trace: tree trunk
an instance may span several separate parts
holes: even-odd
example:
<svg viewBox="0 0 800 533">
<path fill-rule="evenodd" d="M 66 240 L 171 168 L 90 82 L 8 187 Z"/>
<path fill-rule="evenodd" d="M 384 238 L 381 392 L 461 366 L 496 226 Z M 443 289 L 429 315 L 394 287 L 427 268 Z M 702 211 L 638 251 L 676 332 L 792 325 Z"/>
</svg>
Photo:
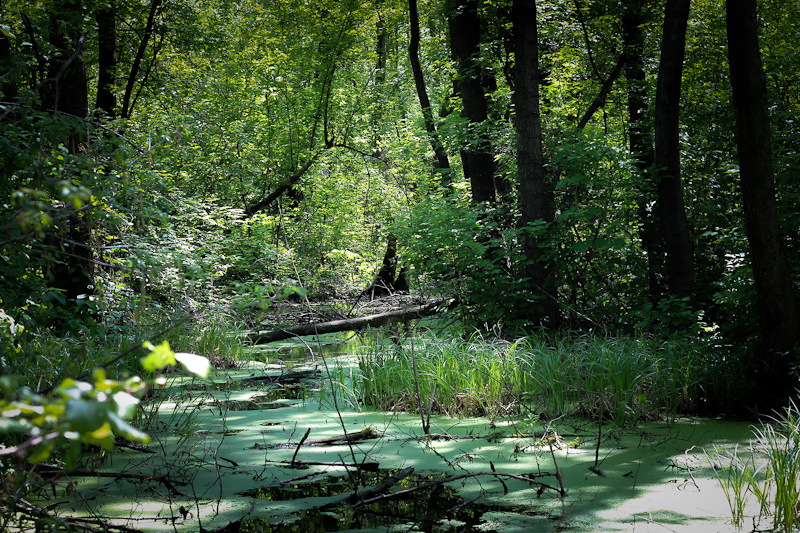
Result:
<svg viewBox="0 0 800 533">
<path fill-rule="evenodd" d="M 147 46 L 154 30 L 155 18 L 161 6 L 162 0 L 152 0 L 146 24 L 137 49 L 127 81 L 122 103 L 121 116 L 128 119 L 131 116 L 134 103 L 131 99 L 133 95 L 133 90 L 136 83 Z"/>
<path fill-rule="evenodd" d="M 757 383 L 764 405 L 771 407 L 782 407 L 797 385 L 792 370 L 794 359 L 786 354 L 800 341 L 800 316 L 783 247 L 774 184 L 766 86 L 759 48 L 756 7 L 756 0 L 727 0 L 726 5 L 729 63 L 736 122 L 736 130 L 743 209 L 757 298 L 763 351 Z"/>
<path fill-rule="evenodd" d="M 417 4 L 417 0 L 409 0 L 410 31 L 409 54 L 416 90 L 421 107 L 426 130 L 437 161 L 437 168 L 442 174 L 444 184 L 449 186 L 452 181 L 452 173 L 449 159 L 436 130 L 434 119 L 419 58 L 420 30 Z"/>
<path fill-rule="evenodd" d="M 455 85 L 456 93 L 460 95 L 463 107 L 463 115 L 469 122 L 467 145 L 462 154 L 463 165 L 469 178 L 474 202 L 495 204 L 496 198 L 494 179 L 494 160 L 491 143 L 481 128 L 488 116 L 488 107 L 481 79 L 481 69 L 477 60 L 480 55 L 480 38 L 481 32 L 476 0 L 451 0 L 448 4 L 448 21 L 452 56 L 457 65 Z"/>
<path fill-rule="evenodd" d="M 374 281 L 368 288 L 363 291 L 363 294 L 369 294 L 371 298 L 390 295 L 397 292 L 404 292 L 408 290 L 407 282 L 403 270 L 398 275 L 397 266 L 398 261 L 397 246 L 397 237 L 393 234 L 389 234 L 387 241 L 387 246 L 382 263 L 382 265 Z"/>
<path fill-rule="evenodd" d="M 113 8 L 98 10 L 95 14 L 98 31 L 98 75 L 96 101 L 96 111 L 112 119 L 116 113 L 116 69 L 117 65 L 116 46 L 116 23 L 115 12 Z"/>
<path fill-rule="evenodd" d="M 651 204 L 656 192 L 652 171 L 655 159 L 652 141 L 652 130 L 647 119 L 646 90 L 646 75 L 643 58 L 644 38 L 642 29 L 644 10 L 643 2 L 639 1 L 624 8 L 622 16 L 624 70 L 628 85 L 627 98 L 629 138 L 629 150 L 634 159 L 641 182 L 638 204 L 640 223 L 639 235 L 647 257 L 648 285 L 651 303 L 656 304 L 664 293 L 663 279 L 664 261 L 663 241 Z"/>
<path fill-rule="evenodd" d="M 0 72 L 6 73 L 0 81 L 0 92 L 3 94 L 0 97 L 4 101 L 9 102 L 16 99 L 18 91 L 14 78 L 7 73 L 13 72 L 13 66 L 11 50 L 11 40 L 4 33 L 0 32 Z"/>
<path fill-rule="evenodd" d="M 537 298 L 539 309 L 532 312 L 529 318 L 539 321 L 548 321 L 550 326 L 557 326 L 560 321 L 555 282 L 552 273 L 552 266 L 544 252 L 543 237 L 546 233 L 541 227 L 534 229 L 535 225 L 548 225 L 552 222 L 554 198 L 552 187 L 547 181 L 544 165 L 539 97 L 538 36 L 535 0 L 514 0 L 512 7 L 512 19 L 516 59 L 514 75 L 515 83 L 514 93 L 517 160 L 519 180 L 519 197 L 524 233 L 524 255 L 526 259 L 525 274 L 531 286 L 531 291 Z"/>
<path fill-rule="evenodd" d="M 658 198 L 657 214 L 659 218 L 660 231 L 664 238 L 669 294 L 675 297 L 687 300 L 693 307 L 695 295 L 693 255 L 689 227 L 684 204 L 681 176 L 679 127 L 681 86 L 685 49 L 685 42 L 690 0 L 667 0 L 663 30 L 655 109 L 655 161 Z"/>
<path fill-rule="evenodd" d="M 88 99 L 86 70 L 82 56 L 85 44 L 85 38 L 81 29 L 82 7 L 79 1 L 63 2 L 51 12 L 50 31 L 50 43 L 54 50 L 48 65 L 48 83 L 44 90 L 44 110 L 68 115 L 80 119 L 86 119 L 88 114 Z M 53 243 L 61 252 L 50 273 L 53 288 L 60 289 L 66 301 L 66 310 L 68 314 L 81 315 L 86 308 L 78 303 L 79 296 L 91 294 L 94 281 L 94 254 L 91 246 L 92 226 L 87 214 L 72 212 L 65 216 Z M 85 124 L 74 123 L 69 126 L 67 137 L 55 142 L 64 142 L 70 154 L 79 154 L 81 144 L 85 138 Z"/>
</svg>

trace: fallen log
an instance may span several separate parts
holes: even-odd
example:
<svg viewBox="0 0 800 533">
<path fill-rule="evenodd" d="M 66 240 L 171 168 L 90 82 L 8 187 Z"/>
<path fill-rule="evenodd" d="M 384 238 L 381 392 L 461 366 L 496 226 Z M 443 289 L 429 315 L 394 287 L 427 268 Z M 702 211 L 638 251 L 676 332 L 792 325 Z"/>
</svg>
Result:
<svg viewBox="0 0 800 533">
<path fill-rule="evenodd" d="M 291 442 L 283 444 L 264 444 L 256 442 L 253 446 L 244 449 L 254 449 L 258 450 L 265 449 L 282 448 L 299 447 L 303 445 L 330 445 L 351 443 L 371 439 L 380 438 L 384 435 L 378 432 L 370 426 L 362 430 L 352 433 L 348 433 L 336 436 L 310 440 L 306 440 L 310 431 L 310 428 L 299 443 Z"/>
<path fill-rule="evenodd" d="M 265 344 L 295 337 L 356 330 L 368 327 L 376 327 L 396 322 L 402 322 L 417 319 L 435 314 L 443 305 L 450 304 L 452 300 L 440 300 L 432 303 L 378 314 L 319 323 L 299 325 L 293 327 L 277 329 L 266 333 L 256 332 L 248 335 L 249 342 L 253 344 Z"/>
</svg>

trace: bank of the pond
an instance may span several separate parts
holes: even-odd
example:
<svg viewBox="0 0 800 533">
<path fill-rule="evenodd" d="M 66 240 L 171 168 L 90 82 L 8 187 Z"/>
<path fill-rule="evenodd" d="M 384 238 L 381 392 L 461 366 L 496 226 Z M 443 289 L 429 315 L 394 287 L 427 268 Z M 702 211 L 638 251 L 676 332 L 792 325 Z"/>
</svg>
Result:
<svg viewBox="0 0 800 533">
<path fill-rule="evenodd" d="M 423 435 L 423 419 L 417 414 L 360 409 L 343 377 L 354 376 L 364 355 L 352 356 L 315 353 L 315 360 L 284 357 L 293 346 L 288 346 L 257 361 L 216 375 L 214 384 L 174 380 L 172 387 L 158 393 L 147 414 L 153 441 L 145 452 L 120 447 L 103 470 L 120 473 L 120 478 L 76 478 L 57 482 L 55 508 L 64 513 L 112 517 L 115 523 L 143 531 L 211 531 L 233 523 L 249 531 L 296 531 L 371 530 L 476 531 L 664 531 L 731 531 L 730 509 L 708 457 L 716 448 L 746 447 L 751 435 L 750 424 L 702 418 L 639 422 L 634 428 L 622 429 L 607 421 L 601 425 L 581 418 L 541 418 L 539 413 L 519 412 L 506 416 L 458 418 L 429 414 L 430 436 Z M 393 520 L 374 522 L 349 504 L 333 504 L 351 492 L 368 490 L 380 481 L 366 476 L 360 482 L 356 464 L 387 473 L 412 468 L 414 473 L 386 491 L 409 490 L 422 483 L 451 478 L 439 491 L 418 501 L 428 503 L 421 513 L 405 515 L 394 509 Z M 342 437 L 365 431 L 363 440 L 350 441 Z M 429 504 L 436 497 L 453 503 L 449 507 Z M 328 484 L 340 487 L 335 491 L 319 490 Z M 562 484 L 568 495 L 562 499 L 557 490 Z M 330 514 L 346 517 L 331 523 Z M 160 476 L 146 480 L 141 474 Z"/>
</svg>

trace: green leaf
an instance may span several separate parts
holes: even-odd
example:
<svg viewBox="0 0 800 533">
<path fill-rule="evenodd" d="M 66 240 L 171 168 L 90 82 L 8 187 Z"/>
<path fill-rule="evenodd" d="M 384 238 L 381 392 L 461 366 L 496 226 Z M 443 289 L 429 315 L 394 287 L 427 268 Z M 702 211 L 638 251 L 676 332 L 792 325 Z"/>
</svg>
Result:
<svg viewBox="0 0 800 533">
<path fill-rule="evenodd" d="M 55 442 L 47 442 L 47 443 L 36 448 L 34 452 L 28 457 L 28 461 L 33 464 L 40 463 L 49 459 L 51 455 Z"/>
<path fill-rule="evenodd" d="M 70 428 L 82 435 L 93 432 L 98 429 L 107 421 L 109 413 L 108 408 L 105 404 L 81 400 L 71 400 L 67 402 L 63 418 Z"/>
<path fill-rule="evenodd" d="M 176 353 L 174 355 L 175 359 L 181 363 L 186 369 L 188 371 L 202 378 L 207 378 L 212 369 L 210 362 L 207 357 L 189 353 Z"/>
<path fill-rule="evenodd" d="M 117 415 L 124 419 L 129 419 L 134 415 L 139 405 L 139 399 L 132 395 L 124 391 L 119 391 L 112 396 L 113 401 Z"/>
<path fill-rule="evenodd" d="M 142 345 L 147 349 L 151 350 L 151 353 L 141 359 L 141 363 L 144 369 L 148 371 L 158 371 L 168 366 L 176 364 L 175 354 L 170 348 L 168 342 L 164 341 L 159 346 L 153 346 L 150 342 L 146 342 Z"/>
<path fill-rule="evenodd" d="M 149 435 L 137 429 L 112 412 L 108 414 L 108 419 L 115 434 L 132 441 L 146 443 L 150 441 Z"/>
</svg>

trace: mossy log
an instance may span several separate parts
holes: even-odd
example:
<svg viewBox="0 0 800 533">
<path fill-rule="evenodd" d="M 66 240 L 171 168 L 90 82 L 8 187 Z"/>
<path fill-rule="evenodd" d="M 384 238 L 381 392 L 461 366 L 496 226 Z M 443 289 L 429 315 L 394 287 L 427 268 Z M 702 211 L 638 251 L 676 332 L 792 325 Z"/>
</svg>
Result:
<svg viewBox="0 0 800 533">
<path fill-rule="evenodd" d="M 444 305 L 451 304 L 451 300 L 441 300 L 423 305 L 371 315 L 312 324 L 306 324 L 285 328 L 278 329 L 268 332 L 256 332 L 248 335 L 249 342 L 256 345 L 269 343 L 296 337 L 329 333 L 357 330 L 369 327 L 377 327 L 392 323 L 408 321 L 436 314 Z"/>
</svg>

